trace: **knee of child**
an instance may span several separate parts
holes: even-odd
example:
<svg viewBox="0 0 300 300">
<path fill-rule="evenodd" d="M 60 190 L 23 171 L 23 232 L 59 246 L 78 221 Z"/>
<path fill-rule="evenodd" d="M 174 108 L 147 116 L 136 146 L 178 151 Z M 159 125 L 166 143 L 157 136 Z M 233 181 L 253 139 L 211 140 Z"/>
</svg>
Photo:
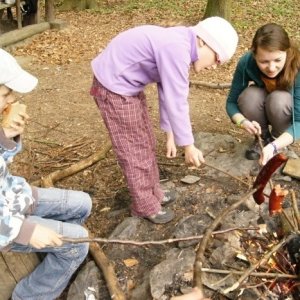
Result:
<svg viewBox="0 0 300 300">
<path fill-rule="evenodd" d="M 82 209 L 84 209 L 86 213 L 84 214 L 87 216 L 89 216 L 91 212 L 92 208 L 92 200 L 89 194 L 84 192 L 81 192 L 81 197 L 83 205 L 82 204 Z"/>
</svg>

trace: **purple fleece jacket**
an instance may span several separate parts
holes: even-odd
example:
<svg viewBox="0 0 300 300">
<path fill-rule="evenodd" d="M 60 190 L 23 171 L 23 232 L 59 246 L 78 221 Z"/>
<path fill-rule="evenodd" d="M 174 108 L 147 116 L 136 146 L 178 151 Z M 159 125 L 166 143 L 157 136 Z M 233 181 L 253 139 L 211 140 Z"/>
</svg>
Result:
<svg viewBox="0 0 300 300">
<path fill-rule="evenodd" d="M 167 132 L 172 131 L 177 145 L 182 146 L 193 144 L 194 140 L 190 121 L 188 100 L 189 86 L 189 71 L 191 63 L 198 59 L 196 41 L 196 36 L 193 32 L 190 27 L 171 27 L 167 28 L 150 25 L 146 25 L 133 28 L 123 32 L 118 35 L 108 44 L 107 48 L 92 61 L 92 68 L 95 76 L 101 84 L 109 90 L 118 94 L 128 96 L 132 96 L 136 95 L 144 89 L 147 84 L 152 83 L 157 83 L 159 96 L 160 118 L 160 124 L 162 129 Z"/>
</svg>

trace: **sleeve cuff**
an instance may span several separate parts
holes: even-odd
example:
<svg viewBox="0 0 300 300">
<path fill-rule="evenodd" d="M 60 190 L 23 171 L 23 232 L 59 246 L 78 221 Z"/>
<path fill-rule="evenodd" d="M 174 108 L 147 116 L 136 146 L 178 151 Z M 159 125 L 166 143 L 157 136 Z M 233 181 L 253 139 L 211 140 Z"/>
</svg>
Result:
<svg viewBox="0 0 300 300">
<path fill-rule="evenodd" d="M 18 243 L 24 245 L 28 245 L 31 238 L 36 225 L 35 223 L 32 223 L 25 219 L 21 227 L 18 235 L 14 240 L 15 243 Z"/>
<path fill-rule="evenodd" d="M 7 150 L 14 150 L 17 146 L 17 142 L 14 141 L 6 137 L 4 132 L 2 127 L 1 129 L 0 127 L 0 143 L 3 148 Z"/>
</svg>

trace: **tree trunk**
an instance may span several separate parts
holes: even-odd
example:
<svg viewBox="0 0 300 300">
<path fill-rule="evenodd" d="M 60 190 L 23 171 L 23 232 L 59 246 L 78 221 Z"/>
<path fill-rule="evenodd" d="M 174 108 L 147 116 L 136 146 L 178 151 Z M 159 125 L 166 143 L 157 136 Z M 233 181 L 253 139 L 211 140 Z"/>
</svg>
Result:
<svg viewBox="0 0 300 300">
<path fill-rule="evenodd" d="M 90 9 L 94 9 L 97 7 L 97 3 L 96 0 L 63 0 L 63 2 L 61 6 L 60 5 L 59 10 L 63 11 L 74 10 L 81 10 Z"/>
<path fill-rule="evenodd" d="M 231 17 L 231 0 L 207 0 L 207 4 L 205 12 L 204 17 L 203 19 L 214 16 L 219 16 L 224 18 L 229 21 L 230 21 Z"/>
<path fill-rule="evenodd" d="M 55 20 L 55 13 L 54 4 L 54 0 L 46 0 L 45 3 L 45 18 L 47 22 L 51 22 Z"/>
</svg>

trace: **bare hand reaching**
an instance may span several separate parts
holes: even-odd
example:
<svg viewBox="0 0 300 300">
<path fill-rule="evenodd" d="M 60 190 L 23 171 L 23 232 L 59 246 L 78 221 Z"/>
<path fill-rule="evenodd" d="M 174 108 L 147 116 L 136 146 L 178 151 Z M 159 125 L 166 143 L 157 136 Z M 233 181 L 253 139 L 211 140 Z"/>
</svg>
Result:
<svg viewBox="0 0 300 300">
<path fill-rule="evenodd" d="M 251 134 L 254 135 L 261 135 L 261 128 L 259 123 L 255 121 L 251 121 L 247 119 L 244 119 L 246 120 L 242 123 L 241 127 Z"/>
<path fill-rule="evenodd" d="M 192 145 L 185 146 L 185 160 L 186 164 L 198 167 L 200 166 L 201 162 L 203 163 L 205 162 L 202 152 L 192 144 Z"/>
</svg>

